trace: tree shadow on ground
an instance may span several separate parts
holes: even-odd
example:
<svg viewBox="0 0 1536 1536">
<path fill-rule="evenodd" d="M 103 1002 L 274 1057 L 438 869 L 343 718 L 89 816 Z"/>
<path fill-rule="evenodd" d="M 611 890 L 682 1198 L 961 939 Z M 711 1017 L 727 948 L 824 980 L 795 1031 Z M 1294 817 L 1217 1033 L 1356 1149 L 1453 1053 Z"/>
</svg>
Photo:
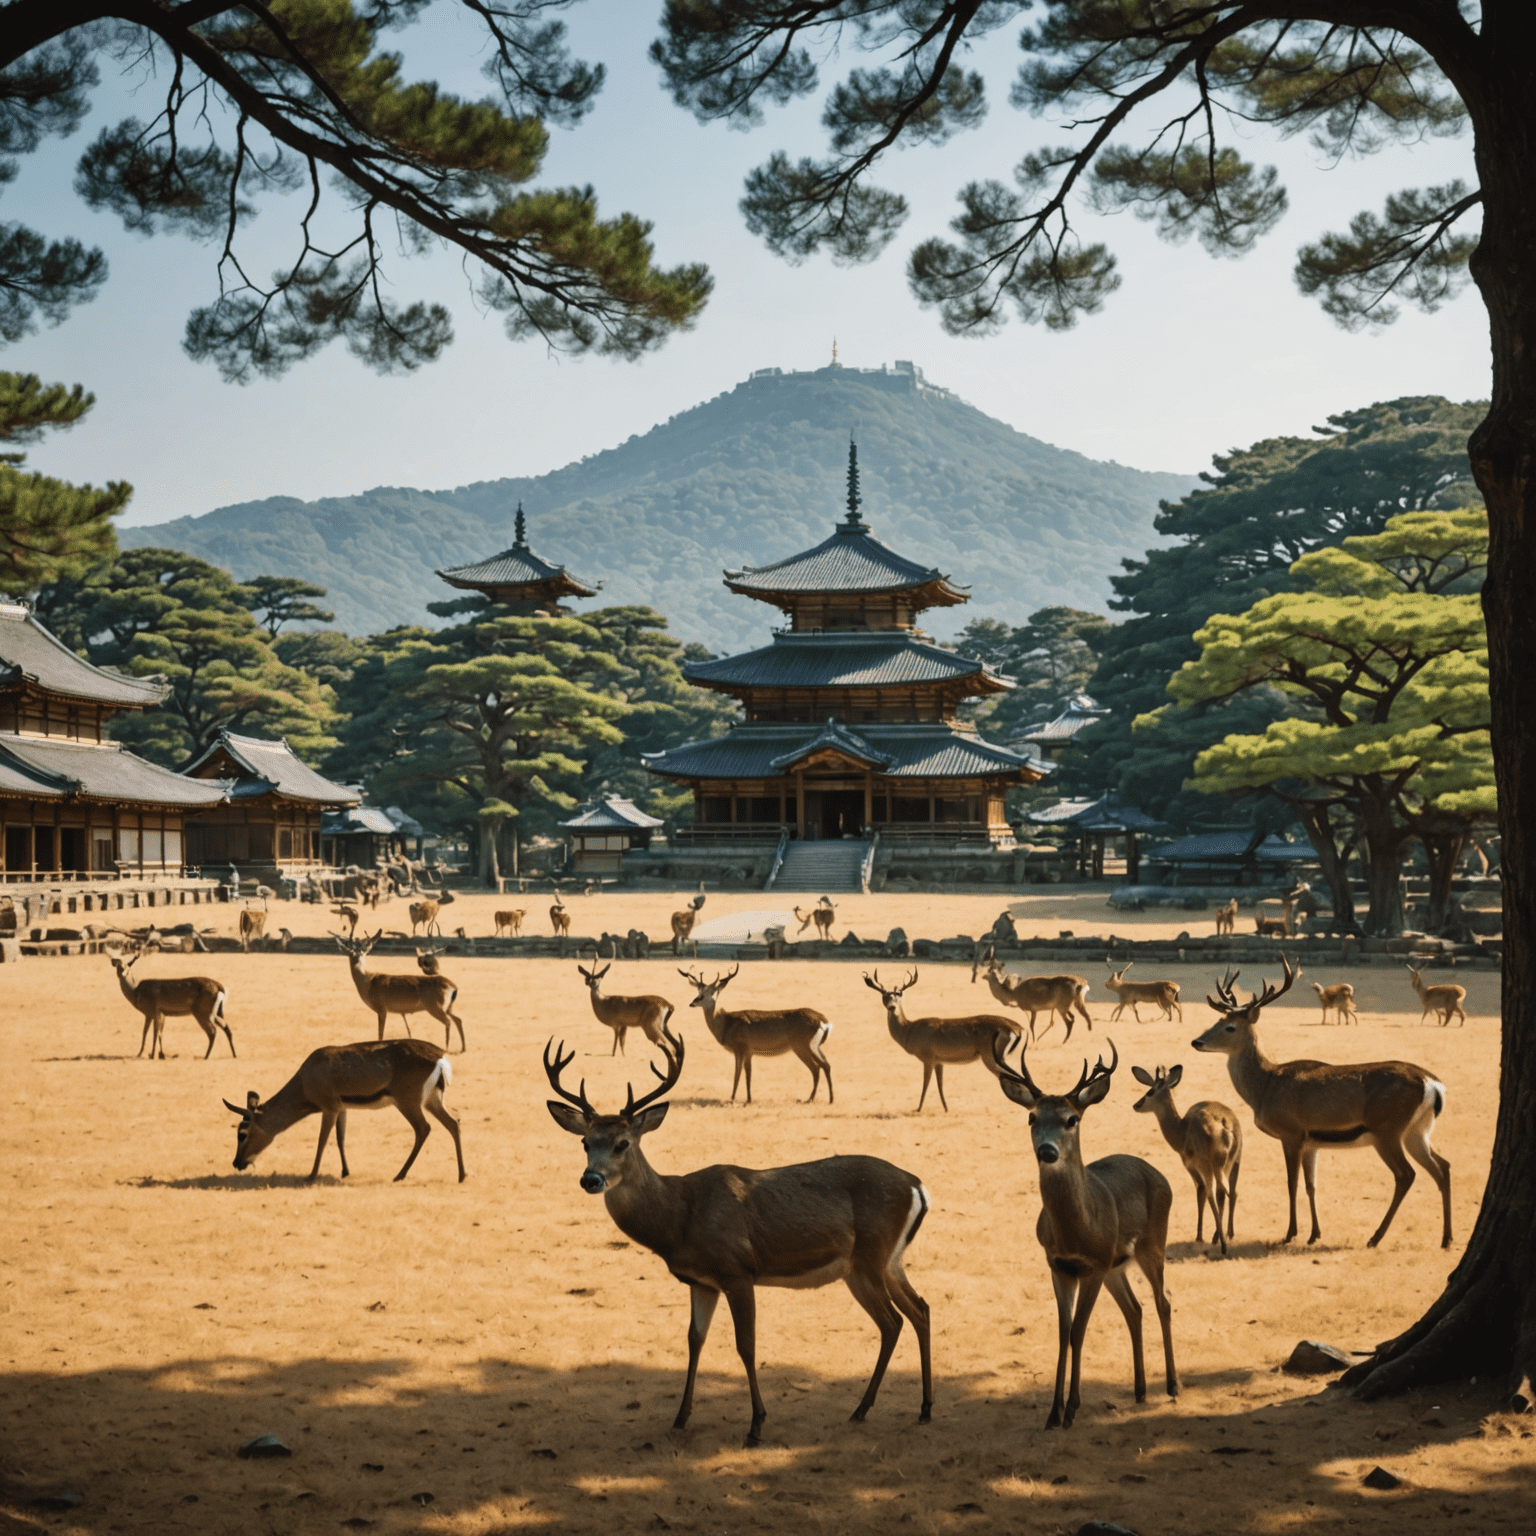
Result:
<svg viewBox="0 0 1536 1536">
<path fill-rule="evenodd" d="M 251 1193 L 258 1193 L 274 1189 L 296 1189 L 345 1186 L 346 1181 L 336 1175 L 323 1173 L 313 1179 L 306 1175 L 294 1174 L 273 1174 L 229 1173 L 165 1179 L 147 1176 L 121 1181 L 127 1188 L 198 1190 L 223 1190 Z"/>
<path fill-rule="evenodd" d="M 766 1446 L 743 1450 L 749 1403 L 739 1367 L 704 1373 L 690 1430 L 670 1430 L 681 1386 L 681 1356 L 664 1368 L 614 1361 L 560 1371 L 501 1357 L 446 1364 L 433 1352 L 430 1381 L 417 1370 L 423 1353 L 401 1335 L 400 1358 L 268 1362 L 243 1354 L 184 1359 L 156 1368 L 0 1373 L 0 1398 L 11 1410 L 0 1472 L 0 1531 L 36 1531 L 59 1521 L 32 1502 L 70 1487 L 84 1499 L 63 1521 L 73 1531 L 271 1533 L 331 1530 L 507 1532 L 547 1526 L 563 1532 L 788 1530 L 1071 1531 L 1088 1519 L 1111 1520 L 1139 1532 L 1266 1532 L 1287 1524 L 1398 1532 L 1477 1508 L 1480 1527 L 1527 1524 L 1536 1481 L 1522 1421 L 1490 1414 L 1492 1393 L 1453 1389 L 1366 1406 L 1335 1390 L 1258 1406 L 1233 1401 L 1264 1377 L 1233 1371 L 1190 1383 L 1221 1410 L 1190 1415 L 1160 1396 L 1138 1407 L 1122 1379 L 1089 1381 L 1075 1428 L 1045 1433 L 1048 1384 L 999 1371 L 980 1378 L 939 1377 L 934 1423 L 919 1427 L 910 1334 L 866 1424 L 846 1421 L 863 1385 L 863 1370 L 822 1375 L 765 1362 Z M 240 1461 L 236 1448 L 268 1432 L 294 1451 L 286 1460 Z M 1379 1462 L 1406 1478 L 1402 1488 L 1376 1493 L 1360 1481 Z M 718 1368 L 731 1343 L 719 1326 L 710 1347 Z"/>
</svg>

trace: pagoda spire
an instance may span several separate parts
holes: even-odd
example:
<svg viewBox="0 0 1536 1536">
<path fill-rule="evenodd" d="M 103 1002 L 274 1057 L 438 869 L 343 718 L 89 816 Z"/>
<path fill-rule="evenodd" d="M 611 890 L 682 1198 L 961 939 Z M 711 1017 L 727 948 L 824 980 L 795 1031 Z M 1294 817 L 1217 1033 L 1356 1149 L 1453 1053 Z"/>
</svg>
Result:
<svg viewBox="0 0 1536 1536">
<path fill-rule="evenodd" d="M 849 531 L 863 531 L 866 525 L 860 520 L 859 509 L 863 499 L 860 493 L 856 442 L 850 437 L 848 470 L 847 475 L 847 514 L 843 525 Z"/>
<path fill-rule="evenodd" d="M 518 501 L 515 517 L 514 540 L 514 548 L 520 550 L 526 550 L 527 546 L 526 533 L 526 521 L 521 500 Z"/>
</svg>

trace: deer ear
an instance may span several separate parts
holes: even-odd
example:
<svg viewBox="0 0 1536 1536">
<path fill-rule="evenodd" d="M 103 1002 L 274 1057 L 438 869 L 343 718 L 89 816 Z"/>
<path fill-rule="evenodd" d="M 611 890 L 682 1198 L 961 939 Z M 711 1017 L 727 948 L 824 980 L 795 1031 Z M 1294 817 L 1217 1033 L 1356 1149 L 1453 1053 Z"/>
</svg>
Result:
<svg viewBox="0 0 1536 1536">
<path fill-rule="evenodd" d="M 556 1123 L 563 1129 L 572 1134 L 580 1136 L 585 1135 L 588 1123 L 585 1115 L 575 1107 L 556 1101 L 547 1101 L 547 1106 Z"/>
<path fill-rule="evenodd" d="M 1027 1110 L 1035 1110 L 1037 1100 L 1024 1083 L 1013 1077 L 998 1077 L 999 1084 L 1006 1097 Z"/>
<path fill-rule="evenodd" d="M 632 1117 L 630 1127 L 633 1136 L 639 1137 L 657 1129 L 663 1123 L 670 1105 L 667 1101 L 647 1106 Z"/>
<path fill-rule="evenodd" d="M 258 1109 L 260 1104 L 259 1094 L 253 1090 L 248 1092 L 247 1099 L 247 1110 L 254 1115 Z"/>
<path fill-rule="evenodd" d="M 1182 1064 L 1177 1064 L 1168 1071 L 1166 1082 L 1167 1087 L 1171 1088 L 1175 1086 L 1180 1082 L 1182 1075 Z"/>
<path fill-rule="evenodd" d="M 1107 1096 L 1112 1085 L 1112 1077 L 1105 1075 L 1094 1079 L 1075 1095 L 1073 1100 L 1080 1111 L 1100 1102 Z"/>
<path fill-rule="evenodd" d="M 1133 1065 L 1131 1071 L 1134 1078 L 1144 1085 L 1150 1087 L 1154 1085 L 1154 1078 L 1145 1069 Z"/>
</svg>

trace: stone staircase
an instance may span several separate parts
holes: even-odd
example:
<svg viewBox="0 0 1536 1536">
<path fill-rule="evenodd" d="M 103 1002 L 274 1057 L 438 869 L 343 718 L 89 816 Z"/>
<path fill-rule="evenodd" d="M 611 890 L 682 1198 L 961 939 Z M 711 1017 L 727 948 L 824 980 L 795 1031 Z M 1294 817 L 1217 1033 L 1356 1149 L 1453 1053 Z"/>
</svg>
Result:
<svg viewBox="0 0 1536 1536">
<path fill-rule="evenodd" d="M 776 892 L 822 894 L 861 892 L 861 869 L 868 845 L 863 840 L 793 841 L 789 843 L 778 876 L 772 888 Z"/>
</svg>

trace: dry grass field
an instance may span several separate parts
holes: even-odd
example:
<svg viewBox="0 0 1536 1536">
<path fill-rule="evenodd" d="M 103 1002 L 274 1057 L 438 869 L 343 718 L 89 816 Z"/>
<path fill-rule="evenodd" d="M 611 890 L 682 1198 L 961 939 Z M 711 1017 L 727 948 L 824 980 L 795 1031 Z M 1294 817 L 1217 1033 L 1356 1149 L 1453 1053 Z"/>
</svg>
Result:
<svg viewBox="0 0 1536 1536">
<path fill-rule="evenodd" d="M 935 1204 L 909 1255 L 908 1273 L 933 1310 L 937 1400 L 932 1425 L 919 1427 L 916 1347 L 908 1329 L 868 1422 L 847 1423 L 875 1358 L 877 1333 L 844 1288 L 759 1292 L 758 1349 L 769 1415 L 764 1449 L 741 1448 L 750 1408 L 725 1309 L 715 1319 L 690 1430 L 671 1432 L 686 1359 L 687 1293 L 577 1185 L 584 1157 L 548 1115 L 539 1051 L 550 1034 L 568 1040 L 599 1108 L 621 1105 L 627 1073 L 647 1082 L 642 1039 L 614 1059 L 572 962 L 452 959 L 468 1041 L 446 1100 L 462 1121 L 469 1181 L 456 1184 L 449 1137 L 436 1128 L 406 1183 L 390 1182 L 411 1142 L 396 1112 L 352 1116 L 347 1183 L 332 1146 L 319 1181 L 307 1183 L 317 1121 L 288 1131 L 249 1174 L 232 1171 L 235 1119 L 219 1101 L 276 1092 L 312 1048 L 373 1035 L 340 956 L 152 956 L 145 974 L 211 973 L 227 983 L 238 1061 L 221 1042 L 210 1061 L 193 1020 L 169 1021 L 166 1062 L 133 1059 L 140 1030 L 104 959 L 32 960 L 0 970 L 7 1094 L 0 1130 L 0 1531 L 167 1533 L 749 1531 L 1071 1532 L 1091 1517 L 1157 1533 L 1531 1529 L 1536 1451 L 1528 1424 L 1497 1412 L 1497 1383 L 1455 1386 L 1370 1406 L 1278 1367 L 1303 1337 L 1362 1351 L 1408 1324 L 1436 1294 L 1472 1224 L 1489 1156 L 1497 1065 L 1497 977 L 1470 973 L 1466 1029 L 1423 1028 L 1403 971 L 1378 965 L 1305 978 L 1262 1030 L 1271 1055 L 1417 1061 L 1450 1088 L 1434 1144 L 1453 1164 L 1456 1249 L 1441 1252 L 1437 1192 L 1421 1174 L 1381 1249 L 1364 1247 L 1391 1193 L 1387 1170 L 1371 1152 L 1321 1158 L 1321 1244 L 1274 1247 L 1286 1224 L 1280 1147 L 1254 1131 L 1219 1059 L 1190 1051 L 1211 977 L 1183 967 L 1184 1023 L 1107 1022 L 1101 967 L 1088 967 L 1096 1030 L 1063 1048 L 1058 1028 L 1030 1057 L 1047 1089 L 1074 1081 L 1083 1055 L 1114 1035 L 1123 1062 L 1108 1100 L 1085 1117 L 1085 1153 L 1136 1152 L 1161 1167 L 1175 1189 L 1168 1275 L 1183 1396 L 1134 1404 L 1125 1325 L 1106 1296 L 1088 1332 L 1083 1408 L 1073 1430 L 1043 1432 L 1057 1347 L 1053 1300 L 1034 1230 L 1039 1188 L 1025 1119 L 979 1066 L 950 1070 L 949 1106 L 914 1115 L 922 1069 L 894 1045 L 856 965 L 749 962 L 725 997 L 729 1005 L 812 1004 L 832 1017 L 837 1103 L 802 1104 L 810 1076 L 791 1056 L 757 1065 L 754 1105 L 728 1103 L 731 1070 L 669 962 L 614 963 L 609 989 L 662 992 L 677 1001 L 689 1058 L 671 1115 L 646 1148 L 662 1173 L 723 1161 L 763 1166 L 852 1151 L 880 1155 L 923 1177 Z M 1195 1246 L 1193 1189 L 1149 1116 L 1136 1116 L 1130 1065 L 1185 1064 L 1181 1106 L 1207 1096 L 1238 1106 L 1249 1133 L 1231 1258 Z M 846 897 L 836 931 L 939 937 L 989 927 L 1002 897 Z M 1210 932 L 1207 913 L 1108 914 L 1101 898 L 1061 891 L 1016 902 L 1021 932 Z M 682 895 L 571 897 L 575 933 L 665 927 Z M 908 1011 L 951 1015 L 992 1008 L 963 966 L 924 965 Z M 527 906 L 530 931 L 547 932 L 547 895 L 456 902 L 450 926 L 488 934 L 492 907 Z M 1354 982 L 1360 1027 L 1320 1027 L 1309 980 Z M 290 1460 L 241 1461 L 236 1448 L 266 1432 L 293 1448 Z M 320 932 L 331 915 L 287 904 L 270 922 Z M 748 895 L 711 895 L 706 917 L 766 904 Z M 77 1509 L 51 1513 L 32 1501 L 68 1488 L 83 1496 Z M 1361 1486 L 1378 1463 L 1405 1480 L 1385 1494 Z M 1159 1358 L 1150 1306 L 1149 1367 Z"/>
</svg>

